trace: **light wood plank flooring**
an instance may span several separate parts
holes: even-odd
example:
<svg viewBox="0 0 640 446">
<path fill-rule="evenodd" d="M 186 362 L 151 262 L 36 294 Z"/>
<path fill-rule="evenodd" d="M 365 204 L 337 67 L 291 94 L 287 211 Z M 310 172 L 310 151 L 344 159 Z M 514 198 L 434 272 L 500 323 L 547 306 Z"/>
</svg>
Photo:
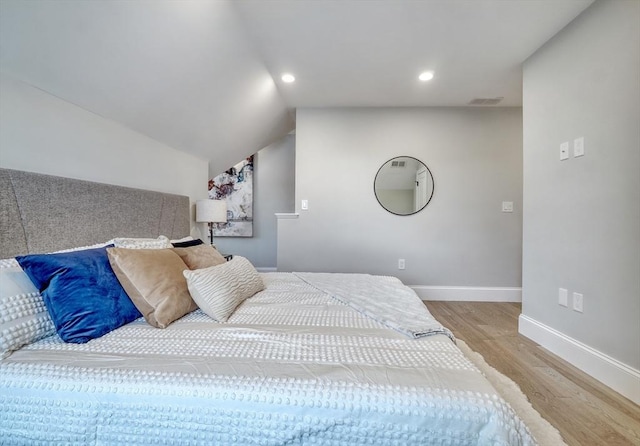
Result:
<svg viewBox="0 0 640 446">
<path fill-rule="evenodd" d="M 465 341 L 471 349 L 481 354 L 490 365 L 516 382 L 527 396 L 535 409 L 546 419 L 558 429 L 569 446 L 591 446 L 640 445 L 640 407 L 543 348 L 534 342 L 518 334 L 517 319 L 521 311 L 521 304 L 511 303 L 459 302 L 435 302 L 425 302 L 433 315 L 459 338 Z"/>
</svg>

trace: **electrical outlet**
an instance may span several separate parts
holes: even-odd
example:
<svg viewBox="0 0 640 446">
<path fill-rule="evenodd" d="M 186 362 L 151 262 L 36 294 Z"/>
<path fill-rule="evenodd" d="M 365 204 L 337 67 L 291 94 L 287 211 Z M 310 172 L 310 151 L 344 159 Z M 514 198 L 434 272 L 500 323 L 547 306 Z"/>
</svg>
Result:
<svg viewBox="0 0 640 446">
<path fill-rule="evenodd" d="M 563 288 L 559 288 L 558 295 L 558 304 L 564 307 L 568 307 L 568 290 Z"/>
<path fill-rule="evenodd" d="M 569 157 L 569 142 L 562 142 L 564 143 L 560 144 L 560 160 L 567 160 Z"/>
<path fill-rule="evenodd" d="M 400 270 L 404 270 L 405 268 L 405 259 L 398 259 L 398 269 Z"/>
<path fill-rule="evenodd" d="M 580 293 L 574 292 L 573 295 L 573 310 L 581 313 L 583 312 L 583 300 L 584 296 Z"/>
</svg>

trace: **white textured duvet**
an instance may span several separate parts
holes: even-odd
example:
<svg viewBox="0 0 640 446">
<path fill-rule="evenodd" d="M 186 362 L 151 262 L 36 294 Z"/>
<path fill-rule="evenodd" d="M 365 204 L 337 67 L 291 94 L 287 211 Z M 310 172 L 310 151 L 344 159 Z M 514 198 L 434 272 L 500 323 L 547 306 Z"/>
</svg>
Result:
<svg viewBox="0 0 640 446">
<path fill-rule="evenodd" d="M 419 315 L 416 330 L 423 331 L 424 321 L 431 336 L 413 338 L 390 324 L 412 322 L 404 304 L 405 316 L 383 315 L 383 323 L 372 318 L 395 299 L 391 289 L 361 280 L 355 302 L 343 302 L 338 291 L 324 288 L 353 286 L 314 281 L 313 275 L 263 274 L 267 289 L 244 302 L 224 325 L 216 323 L 198 310 L 162 330 L 151 327 L 142 318 L 88 344 L 66 344 L 54 336 L 27 346 L 0 362 L 0 444 L 99 444 L 132 445 L 168 444 L 237 445 L 501 445 L 510 446 L 534 444 L 526 428 L 478 371 L 435 323 Z M 361 308 L 368 293 L 378 304 L 373 311 Z"/>
</svg>

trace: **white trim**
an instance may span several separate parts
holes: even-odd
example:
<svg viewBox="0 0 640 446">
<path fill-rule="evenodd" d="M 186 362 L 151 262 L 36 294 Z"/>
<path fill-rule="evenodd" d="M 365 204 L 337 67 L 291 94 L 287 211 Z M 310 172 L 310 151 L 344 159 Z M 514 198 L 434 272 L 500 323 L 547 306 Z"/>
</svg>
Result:
<svg viewBox="0 0 640 446">
<path fill-rule="evenodd" d="M 621 394 L 635 403 L 640 405 L 640 371 L 633 368 L 556 330 L 521 313 L 519 320 L 519 333 L 535 342 Z"/>
<path fill-rule="evenodd" d="M 263 273 L 277 272 L 277 267 L 255 267 L 255 268 L 258 272 Z"/>
<path fill-rule="evenodd" d="M 299 216 L 299 214 L 297 213 L 275 213 L 276 218 L 279 219 L 297 219 Z"/>
<path fill-rule="evenodd" d="M 496 302 L 522 302 L 522 288 L 518 287 L 474 287 L 452 286 L 433 286 L 411 285 L 410 286 L 422 300 L 441 301 L 473 301 Z"/>
</svg>

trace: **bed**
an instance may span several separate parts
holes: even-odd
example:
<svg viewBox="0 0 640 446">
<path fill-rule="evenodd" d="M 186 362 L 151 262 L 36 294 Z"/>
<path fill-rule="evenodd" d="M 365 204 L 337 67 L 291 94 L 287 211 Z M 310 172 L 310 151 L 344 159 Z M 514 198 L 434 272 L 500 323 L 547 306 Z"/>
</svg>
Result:
<svg viewBox="0 0 640 446">
<path fill-rule="evenodd" d="M 56 332 L 17 348 L 0 361 L 0 444 L 170 444 L 269 445 L 309 444 L 344 445 L 535 445 L 528 429 L 476 368 L 456 346 L 452 334 L 435 320 L 413 292 L 395 278 L 360 274 L 282 273 L 258 274 L 255 270 L 246 274 L 258 277 L 262 288 L 237 304 L 224 323 L 213 320 L 205 304 L 159 330 L 141 316 L 86 343 L 65 343 Z M 189 234 L 188 211 L 185 226 L 174 216 L 163 215 L 161 203 L 157 216 L 169 226 L 146 228 L 143 235 L 157 237 L 162 230 L 175 239 Z M 62 245 L 30 248 L 29 230 L 23 230 L 25 245 L 12 255 L 72 248 L 78 234 L 60 237 Z M 2 197 L 3 215 L 26 215 L 28 206 L 17 196 Z M 0 169 L 0 177 L 12 186 L 10 194 L 19 189 L 17 177 L 32 185 L 31 174 Z M 121 233 L 123 227 L 106 230 L 99 224 L 101 233 L 90 241 L 106 241 Z M 182 214 L 184 199 L 160 197 L 173 211 Z M 45 176 L 37 181 L 71 183 L 78 181 Z M 81 183 L 85 191 L 115 187 Z M 55 192 L 59 206 L 64 207 L 59 192 Z M 236 258 L 219 267 L 231 268 Z M 78 195 L 74 185 L 73 200 L 77 205 Z M 10 258 L 4 266 L 15 268 Z"/>
</svg>

